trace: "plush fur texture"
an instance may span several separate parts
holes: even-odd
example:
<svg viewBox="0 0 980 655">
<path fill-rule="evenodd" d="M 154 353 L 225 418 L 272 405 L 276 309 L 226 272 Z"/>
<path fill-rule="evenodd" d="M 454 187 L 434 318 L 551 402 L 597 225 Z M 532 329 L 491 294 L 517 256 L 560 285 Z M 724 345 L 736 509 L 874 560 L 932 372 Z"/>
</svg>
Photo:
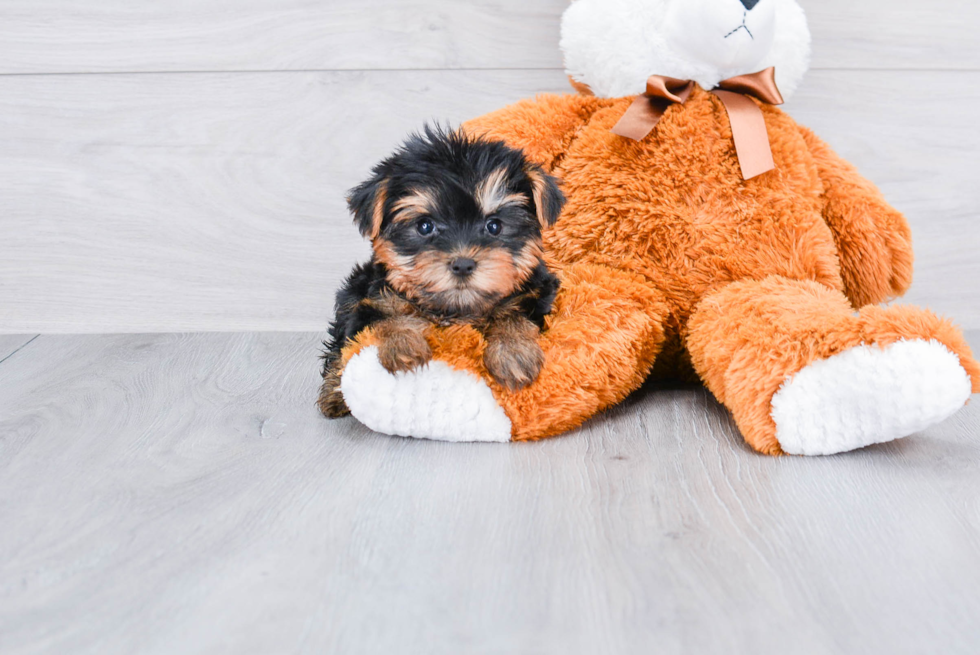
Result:
<svg viewBox="0 0 980 655">
<path fill-rule="evenodd" d="M 783 452 L 772 413 L 772 398 L 785 382 L 814 363 L 869 345 L 883 348 L 904 340 L 936 341 L 956 356 L 960 367 L 958 378 L 972 377 L 973 390 L 980 391 L 980 369 L 961 333 L 950 322 L 920 308 L 904 306 L 889 307 L 867 306 L 856 312 L 843 294 L 818 282 L 773 276 L 760 280 L 745 280 L 730 284 L 705 297 L 689 322 L 686 343 L 695 367 L 708 389 L 730 410 L 746 441 L 761 453 L 776 454 Z M 891 380 L 883 379 L 877 387 L 866 387 L 865 398 L 883 400 L 885 404 L 866 404 L 864 415 L 850 414 L 848 419 L 860 422 L 871 417 L 867 429 L 878 435 L 886 435 L 888 422 L 873 418 L 893 408 L 897 398 L 883 398 L 877 391 L 894 387 Z M 818 451 L 827 441 L 822 435 L 813 445 L 794 442 L 794 451 Z M 829 414 L 840 409 L 829 404 L 823 411 Z M 845 439 L 843 451 L 857 447 Z M 875 362 L 879 367 L 886 366 L 887 356 Z M 868 386 L 876 383 L 876 378 L 865 378 Z"/>
<path fill-rule="evenodd" d="M 463 327 L 433 330 L 426 335 L 435 359 L 483 379 L 511 421 L 513 440 L 536 439 L 562 433 L 625 397 L 650 374 L 700 379 L 731 412 L 747 443 L 762 453 L 782 454 L 772 397 L 798 374 L 803 385 L 822 361 L 870 363 L 853 349 L 876 348 L 872 372 L 863 371 L 866 404 L 846 419 L 862 423 L 893 409 L 902 393 L 882 372 L 908 370 L 946 376 L 932 387 L 936 401 L 904 407 L 902 415 L 861 428 L 859 436 L 836 443 L 842 449 L 927 426 L 963 402 L 963 379 L 980 392 L 980 368 L 957 327 L 921 308 L 876 306 L 902 294 L 912 281 L 911 233 L 902 215 L 888 205 L 876 188 L 818 138 L 775 106 L 761 105 L 776 169 L 749 180 L 742 180 L 726 109 L 708 89 L 724 78 L 775 64 L 781 90 L 788 96 L 805 70 L 809 39 L 801 9 L 791 0 L 759 0 L 749 13 L 739 0 L 577 0 L 566 13 L 562 44 L 569 73 L 591 87 L 596 96 L 543 95 L 472 120 L 463 127 L 469 134 L 504 140 L 563 181 L 568 202 L 558 223 L 544 234 L 545 258 L 562 280 L 562 288 L 539 341 L 546 359 L 537 382 L 516 393 L 503 389 L 488 376 L 482 360 L 486 344 L 477 331 Z M 633 99 L 651 73 L 699 81 L 686 104 L 670 106 L 652 134 L 638 143 L 610 133 Z M 753 44 L 690 49 L 676 40 L 699 25 L 722 41 L 734 15 L 758 39 L 772 28 L 771 49 L 761 57 Z M 784 413 L 780 416 L 793 453 L 837 452 L 824 430 L 792 430 Z M 953 358 L 935 366 L 924 360 L 909 369 L 904 343 L 934 343 Z M 344 361 L 356 361 L 377 340 L 368 330 L 342 352 Z"/>
<path fill-rule="evenodd" d="M 563 179 L 568 202 L 559 223 L 544 235 L 546 254 L 564 282 L 541 342 L 547 361 L 537 382 L 516 395 L 488 384 L 511 420 L 514 439 L 534 439 L 561 433 L 623 398 L 652 372 L 661 376 L 698 377 L 730 409 L 748 443 L 763 453 L 781 454 L 770 407 L 772 398 L 784 381 L 813 362 L 866 343 L 886 345 L 904 339 L 936 340 L 955 354 L 980 391 L 980 370 L 960 332 L 949 323 L 919 308 L 867 306 L 855 317 L 853 309 L 899 296 L 910 284 L 912 256 L 909 230 L 902 216 L 887 204 L 876 189 L 815 136 L 777 108 L 763 105 L 777 169 L 747 182 L 741 179 L 726 113 L 717 97 L 696 88 L 686 105 L 671 107 L 657 127 L 656 136 L 637 143 L 615 136 L 609 131 L 632 99 L 542 95 L 466 123 L 466 131 L 505 140 Z M 436 360 L 487 377 L 480 361 L 484 349 L 478 334 L 437 331 L 429 338 Z M 348 358 L 373 340 L 367 335 L 345 353 Z"/>
</svg>

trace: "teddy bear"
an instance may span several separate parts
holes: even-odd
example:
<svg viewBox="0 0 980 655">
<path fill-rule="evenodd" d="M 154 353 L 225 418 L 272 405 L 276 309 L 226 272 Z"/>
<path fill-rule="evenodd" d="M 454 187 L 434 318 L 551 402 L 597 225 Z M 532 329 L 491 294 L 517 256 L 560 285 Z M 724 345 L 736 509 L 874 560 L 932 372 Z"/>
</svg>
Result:
<svg viewBox="0 0 980 655">
<path fill-rule="evenodd" d="M 776 106 L 795 91 L 808 67 L 810 37 L 804 12 L 795 0 L 575 0 L 563 14 L 561 44 L 567 72 L 578 93 L 530 98 L 463 124 L 466 133 L 506 141 L 562 181 L 567 203 L 558 222 L 544 236 L 547 263 L 561 278 L 561 289 L 539 340 L 546 361 L 536 381 L 514 391 L 498 385 L 482 366 L 483 338 L 469 326 L 434 328 L 427 334 L 434 360 L 416 370 L 391 374 L 378 363 L 377 336 L 368 328 L 345 348 L 341 390 L 353 416 L 372 429 L 387 434 L 454 441 L 513 441 L 542 439 L 566 432 L 626 397 L 651 376 L 698 379 L 730 412 L 748 446 L 764 454 L 828 455 L 908 436 L 953 415 L 980 389 L 980 369 L 960 331 L 949 321 L 919 307 L 880 305 L 904 293 L 911 281 L 913 259 L 909 226 L 875 187 L 814 134 Z"/>
</svg>

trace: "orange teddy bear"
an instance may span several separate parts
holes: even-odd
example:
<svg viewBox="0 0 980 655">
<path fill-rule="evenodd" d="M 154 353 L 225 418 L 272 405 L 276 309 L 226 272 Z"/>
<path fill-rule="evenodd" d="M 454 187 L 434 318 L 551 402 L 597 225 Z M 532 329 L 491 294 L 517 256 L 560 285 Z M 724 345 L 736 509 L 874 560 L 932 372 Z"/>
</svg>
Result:
<svg viewBox="0 0 980 655">
<path fill-rule="evenodd" d="M 581 95 L 547 95 L 524 101 L 464 124 L 464 131 L 504 140 L 563 181 L 568 203 L 557 225 L 544 238 L 550 264 L 562 278 L 562 288 L 540 341 L 547 361 L 536 383 L 515 393 L 498 386 L 482 367 L 482 337 L 470 327 L 437 328 L 429 334 L 435 360 L 419 370 L 392 375 L 380 367 L 370 328 L 346 348 L 341 390 L 354 416 L 373 429 L 391 434 L 459 441 L 539 440 L 571 429 L 638 388 L 649 375 L 696 375 L 731 412 L 747 443 L 762 453 L 831 454 L 906 436 L 947 418 L 980 389 L 980 369 L 961 333 L 950 322 L 918 307 L 878 307 L 909 288 L 912 270 L 910 231 L 903 217 L 885 202 L 878 190 L 816 136 L 773 105 L 794 90 L 807 68 L 810 41 L 805 18 L 795 0 L 576 0 L 563 17 L 562 46 L 569 74 Z M 775 67 L 775 79 L 758 72 Z"/>
</svg>

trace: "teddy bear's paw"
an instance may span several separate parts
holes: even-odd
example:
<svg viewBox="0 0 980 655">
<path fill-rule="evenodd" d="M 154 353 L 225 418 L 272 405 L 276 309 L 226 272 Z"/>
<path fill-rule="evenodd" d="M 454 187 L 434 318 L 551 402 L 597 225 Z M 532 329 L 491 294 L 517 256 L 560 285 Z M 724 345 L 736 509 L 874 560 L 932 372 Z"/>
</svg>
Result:
<svg viewBox="0 0 980 655">
<path fill-rule="evenodd" d="M 391 374 L 381 365 L 377 346 L 370 346 L 353 356 L 345 367 L 341 380 L 341 390 L 345 402 L 354 417 L 372 430 L 389 435 L 459 442 L 505 442 L 511 440 L 511 423 L 485 382 L 471 373 L 454 369 L 442 361 L 434 360 L 418 369 Z"/>
<path fill-rule="evenodd" d="M 784 452 L 800 455 L 825 455 L 843 452 L 908 436 L 944 420 L 964 406 L 971 394 L 971 382 L 958 357 L 938 341 L 903 340 L 884 347 L 873 345 L 857 346 L 829 358 L 814 362 L 784 382 L 772 399 L 771 415 L 776 425 L 776 436 Z"/>
</svg>

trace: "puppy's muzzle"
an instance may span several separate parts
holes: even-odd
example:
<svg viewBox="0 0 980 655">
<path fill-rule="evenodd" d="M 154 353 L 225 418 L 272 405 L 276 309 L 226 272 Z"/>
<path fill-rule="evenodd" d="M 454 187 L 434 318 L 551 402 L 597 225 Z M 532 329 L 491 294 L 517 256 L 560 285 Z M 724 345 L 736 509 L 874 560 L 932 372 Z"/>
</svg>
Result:
<svg viewBox="0 0 980 655">
<path fill-rule="evenodd" d="M 460 257 L 453 260 L 450 264 L 450 268 L 454 275 L 461 278 L 466 278 L 473 274 L 477 266 L 477 262 L 471 258 Z"/>
</svg>

